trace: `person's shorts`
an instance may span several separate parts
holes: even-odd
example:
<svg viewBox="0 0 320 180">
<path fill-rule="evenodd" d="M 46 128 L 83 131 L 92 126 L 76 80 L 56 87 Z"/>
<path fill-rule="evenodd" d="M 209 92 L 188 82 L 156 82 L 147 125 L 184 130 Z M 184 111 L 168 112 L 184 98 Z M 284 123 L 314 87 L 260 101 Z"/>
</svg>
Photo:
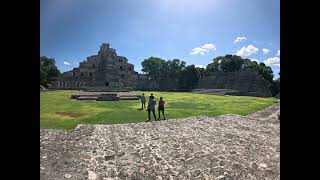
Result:
<svg viewBox="0 0 320 180">
<path fill-rule="evenodd" d="M 160 107 L 159 109 L 158 107 L 158 111 L 162 111 L 160 110 L 164 111 L 164 107 Z"/>
</svg>

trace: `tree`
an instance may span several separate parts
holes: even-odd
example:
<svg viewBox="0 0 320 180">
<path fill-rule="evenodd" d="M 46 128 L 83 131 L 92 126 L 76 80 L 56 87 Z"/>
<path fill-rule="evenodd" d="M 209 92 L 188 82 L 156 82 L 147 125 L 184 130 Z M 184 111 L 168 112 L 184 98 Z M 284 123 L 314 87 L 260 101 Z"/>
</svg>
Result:
<svg viewBox="0 0 320 180">
<path fill-rule="evenodd" d="M 221 71 L 221 68 L 220 63 L 223 58 L 223 56 L 219 56 L 215 58 L 212 60 L 212 63 L 208 64 L 206 68 L 206 70 L 209 74 L 209 72 Z"/>
<path fill-rule="evenodd" d="M 241 67 L 243 63 L 243 61 L 240 56 L 232 55 L 227 55 L 223 58 L 222 59 L 220 63 L 221 70 L 225 72 L 232 72 L 241 70 Z"/>
<path fill-rule="evenodd" d="M 194 88 L 197 84 L 199 79 L 199 73 L 195 66 L 193 65 L 189 65 L 191 66 L 186 66 L 181 72 L 180 76 L 179 77 L 179 82 L 180 88 L 187 90 Z"/>
<path fill-rule="evenodd" d="M 215 58 L 212 60 L 213 62 L 207 65 L 207 69 L 206 67 L 207 72 L 213 72 L 217 71 L 230 72 L 238 71 L 242 69 L 242 64 L 244 63 L 243 59 L 239 56 L 227 54 L 228 55 L 223 56 L 219 56 Z"/>
<path fill-rule="evenodd" d="M 200 80 L 201 79 L 206 76 L 208 75 L 208 74 L 205 68 L 196 67 L 196 68 L 198 72 Z"/>
<path fill-rule="evenodd" d="M 46 84 L 51 82 L 55 80 L 60 76 L 60 72 L 56 66 L 55 64 L 55 60 L 53 58 L 49 58 L 45 56 L 41 56 L 40 59 L 40 84 L 46 86 Z"/>
<path fill-rule="evenodd" d="M 272 96 L 273 96 L 277 95 L 280 91 L 280 77 L 278 78 L 272 82 L 271 86 L 270 84 L 270 89 Z"/>
<path fill-rule="evenodd" d="M 142 67 L 142 71 L 145 72 L 148 77 L 154 80 L 159 80 L 163 78 L 164 74 L 163 75 L 162 70 L 166 69 L 166 65 L 165 60 L 162 59 L 157 57 L 151 57 L 147 59 L 146 59 L 141 63 Z"/>
<path fill-rule="evenodd" d="M 273 83 L 273 76 L 274 78 L 273 72 L 271 68 L 272 67 L 267 66 L 263 63 L 260 63 L 259 66 L 258 71 L 261 76 L 262 74 L 262 76 L 269 84 L 269 85 Z"/>
<path fill-rule="evenodd" d="M 259 69 L 259 65 L 256 61 L 252 61 L 249 59 L 243 59 L 243 63 L 241 67 L 242 70 L 251 71 L 258 71 Z"/>
<path fill-rule="evenodd" d="M 40 64 L 41 64 L 46 67 L 53 66 L 55 66 L 55 60 L 53 58 L 49 58 L 45 56 L 41 56 L 40 59 Z"/>
<path fill-rule="evenodd" d="M 270 85 L 270 90 L 273 96 L 278 95 L 276 94 L 280 93 L 280 72 L 278 73 L 279 75 L 279 77 L 275 80 L 273 82 L 271 86 Z"/>
<path fill-rule="evenodd" d="M 166 65 L 164 70 L 162 70 L 166 73 L 167 77 L 172 78 L 176 78 L 181 72 L 183 68 L 185 68 L 186 63 L 185 61 L 181 61 L 178 59 L 172 59 L 174 60 L 170 60 L 166 61 Z"/>
<path fill-rule="evenodd" d="M 47 76 L 48 80 L 48 82 L 54 81 L 57 80 L 60 74 L 60 71 L 56 68 L 58 67 L 53 66 L 55 67 L 52 67 L 48 68 Z"/>
<path fill-rule="evenodd" d="M 144 60 L 141 64 L 143 68 L 142 71 L 146 73 L 148 77 L 152 79 L 157 81 L 163 79 L 171 78 L 175 78 L 179 75 L 183 68 L 185 68 L 186 62 L 182 61 L 178 60 L 180 59 L 175 59 L 166 61 L 160 58 L 156 57 L 151 57 L 149 58 Z"/>
<path fill-rule="evenodd" d="M 45 68 L 41 67 L 43 65 L 40 65 L 40 84 L 45 85 L 47 82 L 47 74 L 44 69 Z"/>
</svg>

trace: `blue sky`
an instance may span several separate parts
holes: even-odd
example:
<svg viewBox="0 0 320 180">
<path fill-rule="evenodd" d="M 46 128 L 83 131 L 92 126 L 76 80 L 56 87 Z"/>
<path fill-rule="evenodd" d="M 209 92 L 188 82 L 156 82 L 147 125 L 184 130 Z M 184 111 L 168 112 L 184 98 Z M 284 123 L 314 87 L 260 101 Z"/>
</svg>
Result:
<svg viewBox="0 0 320 180">
<path fill-rule="evenodd" d="M 80 61 L 85 60 L 88 56 L 97 54 L 101 43 L 110 43 L 111 47 L 116 49 L 118 55 L 127 57 L 130 63 L 134 64 L 136 71 L 141 72 L 141 61 L 153 55 L 167 60 L 177 58 L 191 64 L 206 66 L 216 56 L 228 54 L 237 54 L 260 62 L 264 62 L 272 67 L 277 78 L 280 66 L 280 0 L 274 0 L 155 0 L 119 0 L 115 1 L 107 0 L 40 0 L 40 54 L 55 58 L 58 68 L 64 72 L 78 66 Z"/>
</svg>

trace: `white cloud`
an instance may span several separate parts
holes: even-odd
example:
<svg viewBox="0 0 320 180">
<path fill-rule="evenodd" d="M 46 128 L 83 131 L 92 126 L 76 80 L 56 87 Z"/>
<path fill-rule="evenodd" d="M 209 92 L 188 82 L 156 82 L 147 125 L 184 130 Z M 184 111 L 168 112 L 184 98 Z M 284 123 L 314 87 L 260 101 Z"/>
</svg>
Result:
<svg viewBox="0 0 320 180">
<path fill-rule="evenodd" d="M 255 62 L 259 63 L 261 62 L 257 59 L 253 58 L 252 60 L 251 58 L 251 61 L 255 61 Z"/>
<path fill-rule="evenodd" d="M 202 65 L 195 65 L 195 67 L 204 68 L 206 68 L 206 66 Z"/>
<path fill-rule="evenodd" d="M 280 67 L 280 57 L 273 57 L 269 58 L 267 60 L 263 61 L 267 66 L 271 66 Z"/>
<path fill-rule="evenodd" d="M 192 52 L 190 52 L 191 55 L 195 55 L 198 54 L 203 55 L 207 53 L 212 50 L 216 50 L 216 48 L 214 44 L 210 43 L 207 43 L 199 47 L 197 47 L 192 49 Z"/>
<path fill-rule="evenodd" d="M 280 58 L 280 50 L 278 50 L 276 56 L 279 56 Z"/>
<path fill-rule="evenodd" d="M 64 62 L 64 64 L 69 66 L 71 64 L 68 62 Z"/>
<path fill-rule="evenodd" d="M 243 36 L 244 37 L 237 37 L 234 41 L 234 43 L 240 42 L 240 41 L 244 40 L 248 39 L 247 38 Z"/>
<path fill-rule="evenodd" d="M 271 51 L 268 49 L 264 48 L 262 49 L 263 53 L 263 54 L 267 54 Z"/>
<path fill-rule="evenodd" d="M 239 56 L 242 56 L 247 57 L 253 54 L 255 54 L 260 50 L 252 45 L 248 45 L 247 47 L 243 47 L 239 50 L 238 50 L 236 54 Z"/>
</svg>

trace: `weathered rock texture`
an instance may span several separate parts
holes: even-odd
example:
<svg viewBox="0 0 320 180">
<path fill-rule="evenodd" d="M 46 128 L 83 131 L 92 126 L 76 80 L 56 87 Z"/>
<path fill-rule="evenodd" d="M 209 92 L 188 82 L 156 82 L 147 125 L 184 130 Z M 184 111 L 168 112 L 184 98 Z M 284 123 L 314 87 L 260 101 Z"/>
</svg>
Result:
<svg viewBox="0 0 320 180">
<path fill-rule="evenodd" d="M 75 129 L 70 131 L 50 130 L 40 130 L 40 165 L 41 179 L 151 179 L 273 179 L 280 179 L 280 122 L 277 118 L 280 112 L 278 104 L 263 111 L 246 116 L 232 115 L 221 116 L 212 118 L 204 116 L 173 120 L 144 123 L 109 125 L 80 125 Z"/>
<path fill-rule="evenodd" d="M 63 73 L 61 78 L 57 81 L 53 83 L 53 88 L 58 89 L 90 89 L 119 90 L 130 89 L 136 86 L 138 73 L 134 71 L 134 65 L 129 63 L 126 57 L 120 56 L 117 55 L 115 49 L 109 48 L 109 44 L 103 43 L 100 48 L 100 50 L 97 55 L 89 56 L 86 61 L 81 62 L 79 67 L 67 72 Z"/>
<path fill-rule="evenodd" d="M 219 72 L 212 72 L 209 76 L 205 76 L 205 77 L 199 80 L 199 83 L 197 89 L 225 89 L 236 90 L 236 92 L 230 92 L 229 95 L 242 95 L 255 96 L 270 97 L 271 93 L 267 86 L 267 84 L 263 78 L 257 73 L 259 72 L 244 71 L 230 72 L 223 72 L 217 71 Z"/>
</svg>

